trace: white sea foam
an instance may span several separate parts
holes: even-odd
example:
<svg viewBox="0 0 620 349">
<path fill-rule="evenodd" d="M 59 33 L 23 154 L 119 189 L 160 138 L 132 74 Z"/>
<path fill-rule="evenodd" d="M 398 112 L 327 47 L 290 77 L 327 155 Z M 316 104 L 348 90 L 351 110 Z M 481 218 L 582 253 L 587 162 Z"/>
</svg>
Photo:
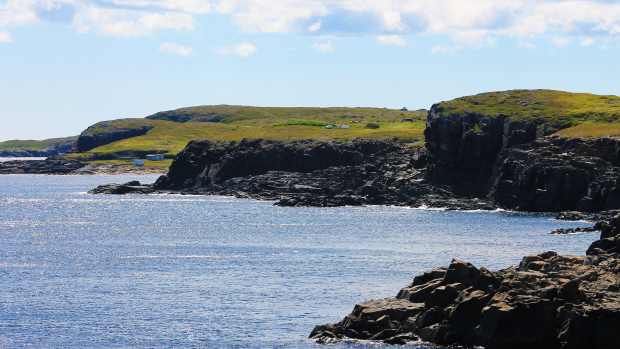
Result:
<svg viewBox="0 0 620 349">
<path fill-rule="evenodd" d="M 207 255 L 138 255 L 134 256 L 124 256 L 119 259 L 197 259 L 216 260 L 233 259 L 241 257 L 239 256 L 232 256 L 234 255 L 229 256 Z"/>
</svg>

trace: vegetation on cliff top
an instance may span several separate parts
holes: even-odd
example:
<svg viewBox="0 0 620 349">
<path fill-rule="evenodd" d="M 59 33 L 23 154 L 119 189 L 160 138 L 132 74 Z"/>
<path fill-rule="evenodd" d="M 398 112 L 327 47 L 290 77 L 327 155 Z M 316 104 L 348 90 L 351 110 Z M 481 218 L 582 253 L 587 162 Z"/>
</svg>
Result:
<svg viewBox="0 0 620 349">
<path fill-rule="evenodd" d="M 186 122 L 190 121 L 197 122 L 213 121 L 227 123 L 246 121 L 256 122 L 260 121 L 271 122 L 282 122 L 290 119 L 309 120 L 318 120 L 326 122 L 332 122 L 352 120 L 369 120 L 398 121 L 404 117 L 412 117 L 412 114 L 426 114 L 425 110 L 410 112 L 402 112 L 397 110 L 382 108 L 362 108 L 330 107 L 326 108 L 314 107 L 260 107 L 225 105 L 215 105 L 211 106 L 200 106 L 184 108 L 168 111 L 160 112 L 147 117 L 147 119 Z"/>
<path fill-rule="evenodd" d="M 74 137 L 56 138 L 41 140 L 11 140 L 0 142 L 0 151 L 44 151 L 49 148 L 52 148 L 56 146 L 72 142 L 76 140 L 77 136 Z"/>
<path fill-rule="evenodd" d="M 146 119 L 125 119 L 109 121 L 97 124 L 88 129 L 89 134 L 105 133 L 148 126 L 153 127 L 146 134 L 121 140 L 95 148 L 90 151 L 76 156 L 104 156 L 114 154 L 146 151 L 164 153 L 171 156 L 181 151 L 190 140 L 205 139 L 227 141 L 240 140 L 244 138 L 259 138 L 275 140 L 323 139 L 382 138 L 398 138 L 414 141 L 422 140 L 426 116 L 426 111 L 404 111 L 380 108 L 271 108 L 228 106 L 207 106 L 180 109 L 176 111 L 158 113 Z M 370 122 L 378 123 L 381 127 L 374 129 L 365 127 Z M 335 125 L 335 128 L 326 128 L 325 125 Z M 345 124 L 345 128 L 337 127 Z"/>
<path fill-rule="evenodd" d="M 574 126 L 586 121 L 593 122 L 620 122 L 620 97 L 599 95 L 584 93 L 574 93 L 550 90 L 508 90 L 510 91 L 493 92 L 458 98 L 453 100 L 439 103 L 435 105 L 435 110 L 442 115 L 467 114 L 479 114 L 492 117 L 507 117 L 518 120 L 538 120 L 562 127 Z"/>
<path fill-rule="evenodd" d="M 363 138 L 398 138 L 410 141 L 422 141 L 425 124 L 426 111 L 405 111 L 381 108 L 304 108 L 282 107 L 252 107 L 220 105 L 184 108 L 157 113 L 143 119 L 124 119 L 103 122 L 90 127 L 85 133 L 97 135 L 145 127 L 151 128 L 146 134 L 123 139 L 98 147 L 78 156 L 96 156 L 100 158 L 116 154 L 130 154 L 134 152 L 158 152 L 172 156 L 182 150 L 189 141 L 197 139 L 209 139 L 215 141 L 232 141 L 246 138 L 280 140 L 316 139 L 321 140 Z M 558 135 L 568 137 L 587 137 L 620 136 L 620 97 L 546 90 L 511 90 L 499 92 L 493 92 L 463 97 L 437 104 L 433 107 L 441 115 L 479 114 L 494 117 L 507 117 L 517 120 L 529 120 L 546 123 L 559 131 Z"/>
</svg>

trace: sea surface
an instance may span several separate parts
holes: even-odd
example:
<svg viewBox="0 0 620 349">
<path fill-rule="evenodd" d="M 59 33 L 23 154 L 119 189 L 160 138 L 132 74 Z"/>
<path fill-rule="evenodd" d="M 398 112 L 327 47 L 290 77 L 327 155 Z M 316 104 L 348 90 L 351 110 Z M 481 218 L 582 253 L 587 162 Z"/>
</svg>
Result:
<svg viewBox="0 0 620 349">
<path fill-rule="evenodd" d="M 337 321 L 350 312 L 356 302 L 395 295 L 415 274 L 434 267 L 446 266 L 454 256 L 495 270 L 518 262 L 523 255 L 552 250 L 569 254 L 582 254 L 597 234 L 550 236 L 553 228 L 584 226 L 588 224 L 558 221 L 549 216 L 496 212 L 453 212 L 394 207 L 294 208 L 273 207 L 272 203 L 230 198 L 164 195 L 95 196 L 84 193 L 99 184 L 132 180 L 153 181 L 155 176 L 60 176 L 0 175 L 0 348 L 378 348 L 372 343 L 344 343 L 323 347 L 306 339 L 314 325 Z M 420 348 L 423 344 L 413 344 L 408 347 Z"/>
</svg>

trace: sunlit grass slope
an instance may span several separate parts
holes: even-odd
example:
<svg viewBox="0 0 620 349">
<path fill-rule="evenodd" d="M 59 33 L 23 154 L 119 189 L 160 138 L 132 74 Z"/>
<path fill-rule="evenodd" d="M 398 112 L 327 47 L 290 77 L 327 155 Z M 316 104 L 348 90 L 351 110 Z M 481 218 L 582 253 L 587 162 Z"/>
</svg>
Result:
<svg viewBox="0 0 620 349">
<path fill-rule="evenodd" d="M 426 111 L 405 111 L 376 108 L 270 108 L 226 106 L 188 108 L 157 114 L 147 119 L 124 119 L 107 122 L 97 128 L 94 132 L 112 132 L 119 129 L 144 125 L 153 127 L 145 135 L 129 138 L 98 147 L 82 155 L 99 155 L 125 153 L 135 151 L 163 152 L 171 156 L 181 151 L 190 140 L 207 139 L 215 141 L 237 141 L 243 139 L 265 139 L 286 141 L 305 139 L 327 140 L 336 139 L 369 138 L 375 139 L 388 138 L 398 138 L 417 142 L 422 139 L 425 125 Z M 378 123 L 379 128 L 367 128 L 368 123 Z M 335 128 L 326 128 L 327 125 L 335 125 Z M 345 124 L 350 128 L 338 128 Z M 218 122 L 205 122 L 207 120 Z"/>
<path fill-rule="evenodd" d="M 70 142 L 75 141 L 76 137 L 67 137 L 65 138 L 57 138 L 42 140 L 11 140 L 0 142 L 0 151 L 43 151 L 51 147 Z"/>
<path fill-rule="evenodd" d="M 436 109 L 440 114 L 447 115 L 457 114 L 462 115 L 467 113 L 474 114 L 479 114 L 492 117 L 509 117 L 516 120 L 537 120 L 561 128 L 576 126 L 586 122 L 591 122 L 590 126 L 579 129 L 584 135 L 595 134 L 599 132 L 599 127 L 605 127 L 611 123 L 620 123 L 620 97 L 599 95 L 584 93 L 574 93 L 550 90 L 511 90 L 507 91 L 486 93 L 459 98 L 437 104 Z"/>
</svg>

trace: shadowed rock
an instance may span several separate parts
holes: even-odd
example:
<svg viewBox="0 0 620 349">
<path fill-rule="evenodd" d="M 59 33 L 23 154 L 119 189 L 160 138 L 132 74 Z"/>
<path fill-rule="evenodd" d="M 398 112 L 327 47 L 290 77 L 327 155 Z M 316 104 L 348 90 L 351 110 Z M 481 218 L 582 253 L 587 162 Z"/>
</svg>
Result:
<svg viewBox="0 0 620 349">
<path fill-rule="evenodd" d="M 192 141 L 175 159 L 167 175 L 160 177 L 153 186 L 154 191 L 193 194 L 216 194 L 276 201 L 279 206 L 334 206 L 375 204 L 444 207 L 456 209 L 491 209 L 495 207 L 485 200 L 473 198 L 456 198 L 450 191 L 423 182 L 422 168 L 426 160 L 424 153 L 398 141 L 359 140 L 331 142 L 309 141 L 281 142 L 260 140 L 246 140 L 239 142 Z M 106 187 L 96 189 L 92 193 L 112 193 L 116 191 Z"/>
<path fill-rule="evenodd" d="M 397 297 L 363 303 L 355 307 L 354 311 L 339 323 L 315 327 L 310 336 L 320 342 L 330 342 L 346 338 L 380 340 L 390 343 L 404 343 L 409 340 L 420 339 L 442 345 L 482 346 L 492 349 L 520 348 L 569 349 L 577 348 L 610 349 L 620 347 L 620 338 L 617 334 L 617 327 L 620 322 L 620 215 L 602 225 L 601 239 L 593 243 L 586 256 L 561 256 L 554 252 L 524 257 L 519 265 L 495 272 L 491 272 L 456 259 L 445 269 L 439 269 L 417 276 L 411 284 L 399 292 Z"/>
<path fill-rule="evenodd" d="M 78 161 L 58 159 L 47 159 L 45 160 L 20 160 L 4 162 L 0 162 L 0 174 L 69 174 L 76 170 L 85 166 L 85 164 Z"/>
</svg>

